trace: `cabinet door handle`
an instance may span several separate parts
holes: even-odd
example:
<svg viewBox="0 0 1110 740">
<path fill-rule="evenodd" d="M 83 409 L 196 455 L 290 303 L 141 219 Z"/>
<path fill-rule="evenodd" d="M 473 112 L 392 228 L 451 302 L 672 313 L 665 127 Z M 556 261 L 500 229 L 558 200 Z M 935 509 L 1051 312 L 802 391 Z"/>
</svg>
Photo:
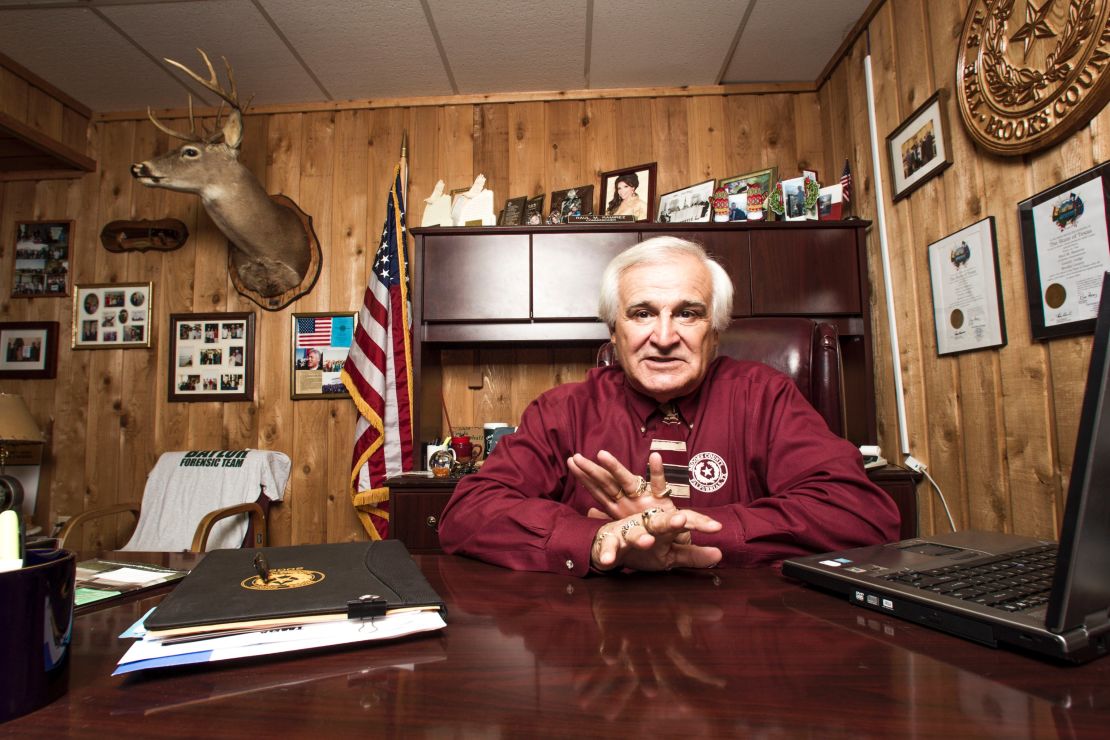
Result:
<svg viewBox="0 0 1110 740">
<path fill-rule="evenodd" d="M 429 515 L 426 519 L 426 526 L 434 531 L 438 531 L 438 519 L 436 515 Z"/>
</svg>

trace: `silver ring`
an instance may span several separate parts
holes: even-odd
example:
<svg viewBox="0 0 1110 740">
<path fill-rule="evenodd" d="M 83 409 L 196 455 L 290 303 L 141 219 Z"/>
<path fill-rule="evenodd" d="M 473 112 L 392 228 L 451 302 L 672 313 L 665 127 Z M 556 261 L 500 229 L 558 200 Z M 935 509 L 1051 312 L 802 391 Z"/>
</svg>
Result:
<svg viewBox="0 0 1110 740">
<path fill-rule="evenodd" d="M 652 516 L 663 511 L 662 509 L 653 507 L 645 510 L 641 514 L 642 526 L 648 533 L 654 536 L 655 532 L 651 528 L 649 523 Z"/>
<path fill-rule="evenodd" d="M 672 489 L 668 486 L 661 492 L 657 494 L 653 493 L 653 497 L 658 498 L 664 498 L 669 497 L 672 493 Z"/>
<path fill-rule="evenodd" d="M 624 522 L 621 526 L 620 531 L 620 535 L 622 539 L 627 539 L 627 533 L 638 526 L 641 526 L 641 522 L 634 519 L 631 519 Z"/>
</svg>

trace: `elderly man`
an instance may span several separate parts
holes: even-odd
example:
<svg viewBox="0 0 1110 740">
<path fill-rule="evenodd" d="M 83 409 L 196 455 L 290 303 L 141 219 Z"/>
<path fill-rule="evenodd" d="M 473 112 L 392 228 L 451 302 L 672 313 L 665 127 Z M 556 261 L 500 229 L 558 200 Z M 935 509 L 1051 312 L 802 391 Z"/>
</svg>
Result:
<svg viewBox="0 0 1110 740">
<path fill-rule="evenodd" d="M 590 370 L 584 382 L 562 385 L 541 395 L 524 412 L 517 433 L 504 438 L 479 473 L 462 478 L 442 516 L 439 539 L 447 552 L 464 554 L 516 569 L 584 574 L 615 569 L 663 570 L 675 567 L 756 566 L 803 554 L 896 540 L 900 519 L 892 499 L 866 479 L 858 449 L 833 434 L 788 378 L 761 364 L 716 357 L 719 334 L 729 323 L 733 289 L 728 275 L 698 244 L 670 237 L 656 237 L 616 256 L 603 273 L 599 313 L 609 328 L 620 365 Z"/>
</svg>

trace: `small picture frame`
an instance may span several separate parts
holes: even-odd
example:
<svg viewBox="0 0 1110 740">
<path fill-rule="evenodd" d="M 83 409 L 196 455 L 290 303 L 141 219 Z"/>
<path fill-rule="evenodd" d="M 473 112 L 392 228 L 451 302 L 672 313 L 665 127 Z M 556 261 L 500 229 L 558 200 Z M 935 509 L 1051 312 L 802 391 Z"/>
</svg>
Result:
<svg viewBox="0 0 1110 740">
<path fill-rule="evenodd" d="M 594 185 L 583 185 L 572 188 L 552 192 L 551 209 L 548 221 L 552 224 L 558 224 L 567 223 L 571 216 L 579 216 L 590 215 L 594 213 L 593 200 Z"/>
<path fill-rule="evenodd" d="M 707 222 L 712 219 L 712 210 L 710 200 L 715 188 L 716 181 L 712 179 L 661 195 L 658 210 L 658 223 L 674 223 Z"/>
<path fill-rule="evenodd" d="M 785 221 L 816 220 L 818 217 L 816 201 L 812 207 L 807 207 L 806 176 L 803 175 L 785 180 L 780 183 L 781 192 L 782 214 Z"/>
<path fill-rule="evenodd" d="M 1042 340 L 1094 332 L 1099 305 L 1103 273 L 1110 270 L 1110 160 L 1090 169 L 1018 203 L 1018 210 L 1032 338 Z"/>
<path fill-rule="evenodd" d="M 356 318 L 355 312 L 294 313 L 291 320 L 292 338 L 291 398 L 300 400 L 309 399 L 343 398 L 349 395 L 341 379 L 341 372 L 352 344 Z"/>
<path fill-rule="evenodd" d="M 546 194 L 540 194 L 526 199 L 523 215 L 522 225 L 533 226 L 543 225 L 544 221 L 544 207 Z"/>
<path fill-rule="evenodd" d="M 940 356 L 1003 346 L 1007 343 L 994 219 L 992 215 L 928 245 L 927 251 L 933 301 L 937 351 Z"/>
<path fill-rule="evenodd" d="M 773 187 L 778 181 L 778 167 L 771 167 L 766 169 L 755 171 L 718 180 L 717 185 L 726 189 L 730 197 L 730 220 L 746 220 L 747 206 L 747 194 L 748 188 L 756 187 L 765 198 L 769 196 Z M 733 195 L 744 194 L 744 219 L 732 218 L 733 202 Z"/>
<path fill-rule="evenodd" d="M 598 213 L 607 216 L 621 216 L 632 215 L 635 221 L 653 221 L 656 196 L 656 173 L 657 163 L 653 162 L 601 173 L 600 180 Z"/>
<path fill-rule="evenodd" d="M 92 284 L 74 286 L 73 302 L 72 349 L 128 348 L 150 347 L 154 315 L 152 283 Z"/>
<path fill-rule="evenodd" d="M 0 322 L 0 379 L 49 379 L 56 378 L 58 345 L 59 322 Z"/>
<path fill-rule="evenodd" d="M 69 277 L 70 271 L 71 243 L 74 221 L 16 221 L 11 298 L 64 297 L 70 294 Z"/>
<path fill-rule="evenodd" d="M 254 394 L 255 350 L 255 315 L 251 312 L 232 313 L 205 313 L 171 314 L 169 327 L 171 336 L 168 369 L 168 402 L 230 401 L 252 401 Z"/>
<path fill-rule="evenodd" d="M 521 197 L 511 198 L 506 201 L 504 208 L 499 217 L 497 225 L 506 226 L 518 226 L 523 224 L 524 218 L 525 207 L 528 200 L 527 196 L 519 196 Z"/>
<path fill-rule="evenodd" d="M 818 196 L 817 208 L 818 220 L 841 220 L 843 212 L 843 186 L 840 183 L 820 188 Z"/>
<path fill-rule="evenodd" d="M 891 176 L 892 197 L 895 202 L 905 197 L 952 164 L 950 142 L 946 108 L 947 92 L 940 88 L 886 138 Z"/>
</svg>

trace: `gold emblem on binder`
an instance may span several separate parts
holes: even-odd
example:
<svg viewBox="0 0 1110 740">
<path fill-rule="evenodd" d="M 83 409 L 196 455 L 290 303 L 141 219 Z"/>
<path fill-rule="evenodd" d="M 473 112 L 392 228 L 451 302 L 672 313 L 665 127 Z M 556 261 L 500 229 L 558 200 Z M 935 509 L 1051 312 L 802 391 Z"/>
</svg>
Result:
<svg viewBox="0 0 1110 740">
<path fill-rule="evenodd" d="M 276 568 L 269 571 L 269 577 L 266 581 L 260 575 L 254 575 L 243 580 L 240 585 L 244 588 L 252 590 L 286 590 L 310 586 L 323 581 L 326 576 L 322 572 L 300 568 Z"/>
</svg>

